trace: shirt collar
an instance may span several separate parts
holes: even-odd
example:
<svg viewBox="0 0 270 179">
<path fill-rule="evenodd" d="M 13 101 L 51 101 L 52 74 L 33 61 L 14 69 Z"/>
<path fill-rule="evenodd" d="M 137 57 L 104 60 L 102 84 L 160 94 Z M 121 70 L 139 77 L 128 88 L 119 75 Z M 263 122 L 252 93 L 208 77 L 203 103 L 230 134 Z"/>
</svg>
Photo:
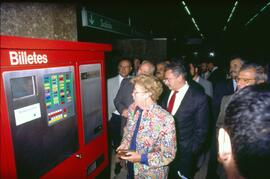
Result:
<svg viewBox="0 0 270 179">
<path fill-rule="evenodd" d="M 199 78 L 200 78 L 198 75 L 197 78 L 193 81 L 199 82 Z"/>
<path fill-rule="evenodd" d="M 181 92 L 186 90 L 189 86 L 186 80 L 184 85 L 185 86 L 183 86 L 176 91 L 180 92 L 176 94 L 182 93 Z M 174 92 L 174 91 L 173 90 L 173 92 Z"/>
</svg>

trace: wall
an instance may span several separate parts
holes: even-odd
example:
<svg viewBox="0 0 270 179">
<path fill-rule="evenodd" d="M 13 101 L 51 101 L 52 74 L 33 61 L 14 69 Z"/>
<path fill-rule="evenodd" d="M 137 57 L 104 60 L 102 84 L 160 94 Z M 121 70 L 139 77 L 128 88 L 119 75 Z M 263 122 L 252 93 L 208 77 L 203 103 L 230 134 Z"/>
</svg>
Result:
<svg viewBox="0 0 270 179">
<path fill-rule="evenodd" d="M 76 9 L 75 5 L 71 4 L 63 3 L 62 4 L 58 3 L 51 4 L 51 3 L 18 3 L 1 3 L 0 11 L 1 17 L 0 16 L 1 26 L 1 35 L 19 36 L 37 38 L 42 38 L 60 40 L 66 40 L 77 41 L 77 30 L 76 13 Z"/>
<path fill-rule="evenodd" d="M 165 40 L 154 40 L 134 39 L 127 39 L 125 40 L 117 40 L 115 43 L 115 47 L 114 45 L 113 50 L 120 51 L 123 56 L 131 58 L 138 57 L 142 59 L 146 59 L 150 60 L 154 62 L 161 61 L 165 60 L 167 57 L 167 41 Z"/>
</svg>

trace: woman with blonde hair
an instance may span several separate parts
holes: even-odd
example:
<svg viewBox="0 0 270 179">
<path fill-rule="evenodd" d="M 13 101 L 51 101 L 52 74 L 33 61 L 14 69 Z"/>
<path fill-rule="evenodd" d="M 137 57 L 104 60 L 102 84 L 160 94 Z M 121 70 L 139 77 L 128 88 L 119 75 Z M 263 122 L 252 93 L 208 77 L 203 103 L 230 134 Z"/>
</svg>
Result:
<svg viewBox="0 0 270 179">
<path fill-rule="evenodd" d="M 134 84 L 134 89 L 132 94 L 134 101 L 130 106 L 128 110 L 128 121 L 126 126 L 121 144 L 117 150 L 119 157 L 127 161 L 128 171 L 128 178 L 167 178 L 168 172 L 168 164 L 174 159 L 177 147 L 176 146 L 176 136 L 174 120 L 171 114 L 159 106 L 156 102 L 162 92 L 162 84 L 157 78 L 152 75 L 139 75 L 132 79 L 132 83 Z"/>
</svg>

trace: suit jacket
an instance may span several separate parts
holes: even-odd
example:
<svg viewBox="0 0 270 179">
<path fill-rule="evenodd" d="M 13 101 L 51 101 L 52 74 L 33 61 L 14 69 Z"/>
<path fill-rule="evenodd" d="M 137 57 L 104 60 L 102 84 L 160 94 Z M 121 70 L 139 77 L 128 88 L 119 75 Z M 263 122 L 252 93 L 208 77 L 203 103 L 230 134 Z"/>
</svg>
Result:
<svg viewBox="0 0 270 179">
<path fill-rule="evenodd" d="M 176 158 L 172 165 L 171 170 L 173 173 L 173 170 L 179 170 L 187 177 L 193 177 L 199 156 L 202 154 L 206 140 L 208 132 L 209 120 L 209 114 L 208 99 L 206 94 L 191 84 L 174 116 L 176 129 L 177 141 L 177 151 Z M 162 107 L 167 110 L 167 104 L 170 92 L 166 94 L 162 103 Z"/>
<path fill-rule="evenodd" d="M 223 126 L 225 117 L 225 112 L 227 107 L 231 100 L 232 96 L 233 95 L 226 95 L 228 96 L 224 96 L 222 99 L 220 109 L 220 113 L 219 113 L 216 125 L 217 128 L 219 128 Z"/>
<path fill-rule="evenodd" d="M 213 90 L 212 83 L 211 82 L 200 77 L 199 76 L 199 80 L 198 83 L 203 87 L 205 92 L 209 97 L 213 98 Z"/>
<path fill-rule="evenodd" d="M 217 84 L 214 88 L 213 99 L 212 104 L 213 116 L 215 120 L 217 119 L 220 109 L 221 99 L 222 101 L 223 96 L 228 95 L 230 95 L 234 93 L 233 80 L 231 79 L 223 81 L 222 81 Z"/>
<path fill-rule="evenodd" d="M 120 87 L 114 100 L 114 104 L 116 108 L 120 114 L 121 115 L 124 109 L 128 109 L 128 107 L 132 104 L 133 100 L 132 94 L 134 86 L 131 82 L 131 78 L 127 78 L 122 80 Z"/>
<path fill-rule="evenodd" d="M 120 86 L 119 81 L 119 75 L 113 77 L 108 79 L 107 82 L 107 98 L 108 114 L 108 119 L 112 118 L 111 117 L 111 115 L 116 109 L 113 101 L 117 93 Z"/>
<path fill-rule="evenodd" d="M 208 77 L 208 81 L 210 81 L 215 88 L 215 86 L 219 81 L 221 81 L 225 80 L 225 74 L 218 68 L 209 74 L 211 75 Z"/>
</svg>

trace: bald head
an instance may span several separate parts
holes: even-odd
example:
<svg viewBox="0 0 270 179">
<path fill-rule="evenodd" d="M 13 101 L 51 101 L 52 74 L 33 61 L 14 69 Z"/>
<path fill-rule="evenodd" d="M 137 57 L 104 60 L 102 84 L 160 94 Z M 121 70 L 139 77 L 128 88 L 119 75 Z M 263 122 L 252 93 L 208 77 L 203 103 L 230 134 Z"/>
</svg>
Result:
<svg viewBox="0 0 270 179">
<path fill-rule="evenodd" d="M 143 74 L 148 74 L 153 75 L 155 70 L 155 66 L 149 61 L 146 60 L 142 62 L 138 70 L 138 75 Z"/>
</svg>

